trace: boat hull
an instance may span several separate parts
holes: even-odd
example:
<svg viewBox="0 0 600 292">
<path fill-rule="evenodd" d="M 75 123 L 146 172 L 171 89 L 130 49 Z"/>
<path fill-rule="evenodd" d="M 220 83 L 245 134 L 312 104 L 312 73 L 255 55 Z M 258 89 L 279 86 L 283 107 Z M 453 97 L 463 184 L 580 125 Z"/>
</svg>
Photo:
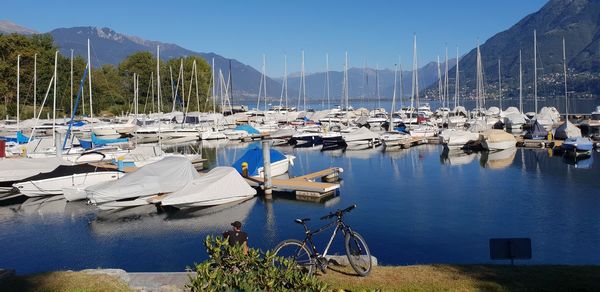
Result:
<svg viewBox="0 0 600 292">
<path fill-rule="evenodd" d="M 14 187 L 22 194 L 29 197 L 35 197 L 59 195 L 63 194 L 64 188 L 77 186 L 79 187 L 90 186 L 99 183 L 118 179 L 123 176 L 123 173 L 115 171 L 102 171 L 104 172 L 87 173 L 77 174 L 34 181 L 28 181 L 15 184 Z"/>
</svg>

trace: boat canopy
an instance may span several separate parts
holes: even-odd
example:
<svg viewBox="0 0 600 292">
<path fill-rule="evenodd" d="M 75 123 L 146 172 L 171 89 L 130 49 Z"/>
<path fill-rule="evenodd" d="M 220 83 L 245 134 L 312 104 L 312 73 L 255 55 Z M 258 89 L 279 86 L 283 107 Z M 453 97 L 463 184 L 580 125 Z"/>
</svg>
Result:
<svg viewBox="0 0 600 292">
<path fill-rule="evenodd" d="M 515 137 L 511 134 L 504 131 L 505 130 L 494 129 L 490 129 L 481 133 L 485 138 L 488 142 L 496 143 L 497 142 L 511 141 L 515 141 Z"/>
<path fill-rule="evenodd" d="M 249 146 L 247 150 L 242 157 L 235 162 L 232 166 L 242 175 L 242 163 L 245 162 L 248 164 L 248 176 L 259 176 L 259 168 L 263 167 L 264 164 L 263 149 L 255 145 L 253 146 Z M 270 159 L 271 163 L 272 163 L 287 159 L 285 155 L 280 152 L 276 150 L 271 148 L 270 151 Z"/>
<path fill-rule="evenodd" d="M 250 125 L 246 124 L 244 125 L 240 125 L 234 128 L 234 130 L 245 131 L 249 134 L 260 134 L 260 132 L 255 128 Z"/>
<path fill-rule="evenodd" d="M 235 168 L 229 167 L 216 167 L 206 174 L 189 182 L 181 189 L 168 195 L 161 201 L 161 205 L 168 206 L 182 207 L 205 206 L 212 206 L 252 197 L 256 194 L 256 190 L 250 187 L 243 177 L 239 174 Z"/>
<path fill-rule="evenodd" d="M 379 135 L 371 131 L 365 127 L 361 127 L 361 128 L 347 134 L 344 134 L 343 137 L 346 142 L 357 141 L 362 140 L 366 140 L 379 139 Z"/>
<path fill-rule="evenodd" d="M 555 135 L 554 135 L 556 139 L 564 139 L 581 137 L 581 130 L 576 126 L 572 123 L 568 121 L 566 121 L 566 122 L 560 125 L 555 131 Z"/>
<path fill-rule="evenodd" d="M 0 183 L 6 182 L 11 184 L 9 186 L 15 181 L 21 180 L 38 174 L 51 171 L 62 165 L 70 165 L 71 163 L 60 158 L 54 157 L 44 158 L 32 159 L 28 158 L 16 159 L 4 159 L 0 160 Z"/>
<path fill-rule="evenodd" d="M 126 175 L 118 180 L 99 184 L 89 187 L 85 189 L 87 196 L 92 203 L 101 203 L 133 198 L 142 197 L 165 193 L 170 193 L 178 190 L 191 181 L 199 177 L 199 175 L 190 161 L 184 157 L 172 157 L 170 156 L 142 167 L 135 171 Z"/>
<path fill-rule="evenodd" d="M 548 135 L 548 131 L 536 120 L 534 120 L 534 122 L 532 126 L 528 132 L 525 136 L 525 138 L 529 139 L 544 138 Z"/>
</svg>

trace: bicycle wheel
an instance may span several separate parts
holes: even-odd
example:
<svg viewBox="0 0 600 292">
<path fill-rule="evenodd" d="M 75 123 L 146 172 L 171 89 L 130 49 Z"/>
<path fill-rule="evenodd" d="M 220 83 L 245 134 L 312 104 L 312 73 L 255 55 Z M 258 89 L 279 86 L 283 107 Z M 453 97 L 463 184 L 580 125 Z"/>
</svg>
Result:
<svg viewBox="0 0 600 292">
<path fill-rule="evenodd" d="M 372 266 L 371 255 L 367 245 L 363 237 L 359 234 L 355 232 L 351 232 L 346 234 L 345 239 L 345 243 L 346 253 L 350 264 L 355 271 L 361 276 L 366 276 L 370 273 Z"/>
<path fill-rule="evenodd" d="M 282 257 L 289 260 L 295 261 L 299 267 L 305 271 L 306 273 L 311 274 L 314 272 L 315 264 L 311 257 L 311 254 L 305 244 L 298 240 L 290 239 L 282 242 L 275 247 L 274 252 L 277 257 Z M 278 267 L 285 267 L 276 259 L 274 259 L 274 265 Z"/>
</svg>

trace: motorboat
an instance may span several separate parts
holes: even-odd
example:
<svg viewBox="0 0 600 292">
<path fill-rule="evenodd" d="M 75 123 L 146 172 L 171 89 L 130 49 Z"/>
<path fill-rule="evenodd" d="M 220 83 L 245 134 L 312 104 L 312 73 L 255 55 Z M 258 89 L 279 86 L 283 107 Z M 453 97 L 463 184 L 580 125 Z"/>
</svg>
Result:
<svg viewBox="0 0 600 292">
<path fill-rule="evenodd" d="M 391 148 L 395 148 L 399 147 L 405 142 L 409 141 L 412 137 L 407 133 L 399 131 L 389 131 L 382 133 L 380 136 L 383 144 L 386 149 Z"/>
<path fill-rule="evenodd" d="M 476 133 L 464 130 L 458 129 L 446 129 L 439 134 L 439 139 L 445 148 L 452 149 L 459 149 L 464 147 L 470 142 L 479 140 L 479 133 Z"/>
<path fill-rule="evenodd" d="M 0 159 L 0 192 L 10 192 L 13 188 L 13 184 L 17 183 L 27 178 L 43 173 L 51 172 L 61 165 L 71 165 L 72 163 L 57 157 L 49 157 L 43 158 L 34 159 L 30 158 L 12 159 Z"/>
<path fill-rule="evenodd" d="M 211 128 L 201 133 L 201 140 L 214 140 L 225 139 L 228 137 L 221 131 L 216 130 L 213 128 Z"/>
<path fill-rule="evenodd" d="M 496 129 L 490 129 L 482 132 L 481 136 L 481 143 L 484 149 L 490 150 L 503 150 L 511 148 L 516 147 L 516 139 L 513 135 L 506 132 L 502 130 Z"/>
<path fill-rule="evenodd" d="M 174 192 L 180 189 L 189 182 L 199 177 L 198 173 L 188 158 L 175 156 L 165 158 L 142 167 L 134 172 L 128 174 L 117 180 L 98 184 L 84 188 L 90 203 L 97 205 L 100 209 L 111 209 L 136 206 L 149 204 L 148 199 L 152 196 Z"/>
<path fill-rule="evenodd" d="M 257 177 L 264 178 L 264 162 L 263 149 L 255 145 L 250 145 L 244 155 L 231 165 L 241 174 L 244 175 L 244 169 L 242 165 L 243 163 L 247 163 L 247 176 L 252 177 Z M 271 176 L 277 176 L 282 175 L 288 172 L 290 165 L 293 166 L 293 162 L 296 157 L 291 155 L 286 155 L 274 149 L 270 149 L 271 172 Z"/>
<path fill-rule="evenodd" d="M 259 136 L 260 135 L 260 131 L 250 125 L 239 125 L 233 129 L 224 131 L 223 134 L 230 140 L 241 140 L 247 137 L 255 136 Z"/>
<path fill-rule="evenodd" d="M 207 173 L 189 182 L 181 189 L 167 195 L 163 198 L 159 200 L 161 206 L 171 206 L 179 209 L 193 207 L 206 207 L 244 201 L 251 198 L 256 195 L 256 190 L 249 186 L 242 176 L 232 167 L 216 167 Z M 154 203 L 158 201 L 151 201 Z"/>
<path fill-rule="evenodd" d="M 432 124 L 428 123 L 423 123 L 416 126 L 409 130 L 410 135 L 413 137 L 433 137 L 437 134 L 439 130 L 438 127 Z"/>
<path fill-rule="evenodd" d="M 536 120 L 533 124 L 528 130 L 526 134 L 524 136 L 525 139 L 542 140 L 546 139 L 548 135 L 548 131 Z"/>
<path fill-rule="evenodd" d="M 362 127 L 358 129 L 349 133 L 342 134 L 343 143 L 344 141 L 347 150 L 360 150 L 372 148 L 379 146 L 381 143 L 380 136 L 372 131 L 365 127 Z"/>
<path fill-rule="evenodd" d="M 25 179 L 13 185 L 21 194 L 30 197 L 36 197 L 60 195 L 64 193 L 64 188 L 78 186 L 90 186 L 99 183 L 118 179 L 123 176 L 122 172 L 111 168 L 100 167 L 89 164 L 82 164 L 78 165 L 61 165 L 52 171 L 46 173 L 42 173 Z"/>
<path fill-rule="evenodd" d="M 593 148 L 593 143 L 589 138 L 585 137 L 571 137 L 571 138 L 564 139 L 566 140 L 561 144 L 561 148 L 565 150 L 565 151 L 578 152 L 590 152 Z"/>
<path fill-rule="evenodd" d="M 582 134 L 580 129 L 572 123 L 570 121 L 566 120 L 563 124 L 556 128 L 554 136 L 556 139 L 560 139 L 562 140 L 571 138 L 575 138 L 582 137 Z"/>
</svg>

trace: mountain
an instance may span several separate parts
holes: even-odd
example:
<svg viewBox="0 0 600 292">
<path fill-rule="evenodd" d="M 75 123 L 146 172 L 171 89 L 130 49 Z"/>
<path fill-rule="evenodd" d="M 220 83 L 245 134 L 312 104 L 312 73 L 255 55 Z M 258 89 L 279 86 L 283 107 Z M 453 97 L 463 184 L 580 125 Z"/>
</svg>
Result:
<svg viewBox="0 0 600 292">
<path fill-rule="evenodd" d="M 148 51 L 156 55 L 156 47 L 160 45 L 160 58 L 164 60 L 194 55 L 202 57 L 211 65 L 213 57 L 215 62 L 215 73 L 221 70 L 226 79 L 229 73 L 229 61 L 231 65 L 234 93 L 234 99 L 254 98 L 258 93 L 261 75 L 259 71 L 234 59 L 229 59 L 214 53 L 202 53 L 189 50 L 173 44 L 152 41 L 119 33 L 109 28 L 88 27 L 57 28 L 49 32 L 60 49 L 61 55 L 70 56 L 70 49 L 73 49 L 75 54 L 80 55 L 86 58 L 87 50 L 87 39 L 90 39 L 92 50 L 92 63 L 94 67 L 104 64 L 111 64 L 116 65 L 128 56 L 138 51 Z M 281 92 L 277 88 L 281 86 L 277 81 L 268 78 L 267 83 L 273 86 L 267 87 L 269 96 L 279 96 Z"/>
<path fill-rule="evenodd" d="M 0 20 L 0 33 L 5 34 L 10 34 L 14 33 L 26 35 L 29 35 L 38 33 L 37 31 L 24 27 L 18 25 L 10 21 L 6 20 Z"/>
<path fill-rule="evenodd" d="M 379 94 L 382 99 L 386 98 L 390 99 L 393 95 L 394 71 L 389 69 L 380 69 L 378 73 L 376 69 L 372 68 L 350 68 L 348 72 L 349 94 L 349 98 L 354 99 L 362 99 L 377 100 L 377 78 L 379 82 Z M 325 72 L 319 72 L 306 75 L 306 85 L 307 97 L 321 99 L 327 99 L 326 83 L 327 77 Z M 331 103 L 339 103 L 343 93 L 343 72 L 339 71 L 329 71 L 329 92 Z M 422 89 L 426 88 L 437 82 L 438 78 L 437 66 L 437 62 L 431 62 L 418 69 L 419 77 L 419 88 Z M 412 71 L 402 70 L 402 80 L 403 88 L 402 93 L 404 97 L 410 97 L 412 88 Z M 288 87 L 299 93 L 300 83 L 300 79 L 299 74 L 295 73 L 288 76 Z M 298 103 L 298 94 L 293 96 L 289 94 L 288 101 Z M 398 86 L 400 85 L 400 73 L 397 77 Z M 453 64 L 456 59 L 451 59 L 448 63 Z M 400 97 L 400 88 L 398 88 L 397 96 Z"/>
<path fill-rule="evenodd" d="M 598 77 L 600 70 L 600 0 L 551 0 L 538 11 L 527 16 L 508 29 L 493 36 L 481 45 L 481 51 L 486 84 L 494 84 L 498 82 L 498 59 L 500 59 L 503 78 L 503 82 L 511 84 L 513 88 L 518 84 L 519 49 L 522 53 L 524 80 L 528 85 L 533 81 L 534 55 L 534 30 L 537 30 L 537 48 L 538 80 L 547 84 L 540 88 L 541 95 L 559 93 L 562 82 L 557 76 L 563 72 L 562 37 L 566 42 L 566 57 L 568 66 L 570 70 L 570 78 L 579 79 L 577 74 Z M 476 65 L 476 49 L 473 49 L 460 60 L 461 75 L 461 83 L 473 88 L 475 83 Z M 454 71 L 450 69 L 449 76 L 454 77 Z M 596 82 L 590 85 L 600 89 Z"/>
</svg>

